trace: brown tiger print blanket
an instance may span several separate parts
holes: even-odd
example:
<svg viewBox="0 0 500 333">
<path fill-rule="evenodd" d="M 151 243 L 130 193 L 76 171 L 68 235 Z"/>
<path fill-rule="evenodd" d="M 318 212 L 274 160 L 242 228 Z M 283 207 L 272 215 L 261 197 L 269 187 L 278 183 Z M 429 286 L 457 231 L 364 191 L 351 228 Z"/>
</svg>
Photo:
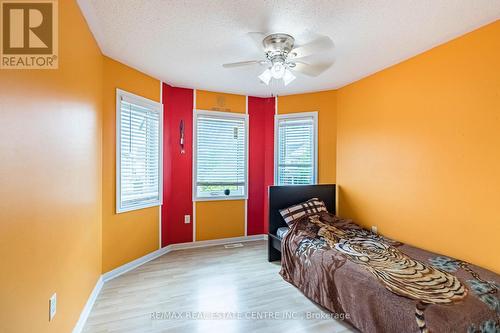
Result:
<svg viewBox="0 0 500 333">
<path fill-rule="evenodd" d="M 457 332 L 472 332 L 500 333 L 500 276 L 492 272 L 462 261 L 438 255 L 373 234 L 348 220 L 340 219 L 328 213 L 306 215 L 295 223 L 282 241 L 281 275 L 284 279 L 297 287 L 309 298 L 329 310 L 346 318 L 349 323 L 362 332 L 404 333 L 409 332 L 432 332 L 436 333 Z"/>
</svg>

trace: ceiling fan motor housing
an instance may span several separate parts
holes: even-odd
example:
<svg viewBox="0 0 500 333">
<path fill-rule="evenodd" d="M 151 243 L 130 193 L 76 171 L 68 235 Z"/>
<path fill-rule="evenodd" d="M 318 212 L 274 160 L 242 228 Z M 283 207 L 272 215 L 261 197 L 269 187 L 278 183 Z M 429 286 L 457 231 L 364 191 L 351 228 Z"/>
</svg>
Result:
<svg viewBox="0 0 500 333">
<path fill-rule="evenodd" d="M 287 34 L 278 33 L 269 35 L 263 39 L 263 46 L 266 53 L 267 58 L 273 63 L 278 62 L 284 63 L 289 52 L 293 49 L 295 41 L 293 37 Z"/>
</svg>

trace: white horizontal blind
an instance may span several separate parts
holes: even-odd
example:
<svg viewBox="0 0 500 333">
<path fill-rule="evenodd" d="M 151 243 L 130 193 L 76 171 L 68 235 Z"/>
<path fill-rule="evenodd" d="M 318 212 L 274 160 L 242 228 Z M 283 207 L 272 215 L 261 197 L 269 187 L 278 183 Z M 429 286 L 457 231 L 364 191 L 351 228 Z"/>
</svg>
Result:
<svg viewBox="0 0 500 333">
<path fill-rule="evenodd" d="M 244 116 L 240 117 L 234 116 L 215 115 L 204 113 L 196 112 L 196 162 L 195 189 L 197 198 L 225 197 L 244 196 L 246 192 L 246 119 Z"/>
<path fill-rule="evenodd" d="M 158 108 L 138 100 L 130 99 L 125 96 L 120 96 L 119 143 L 119 156 L 118 185 L 117 208 L 118 212 L 128 211 L 161 204 L 161 186 L 160 182 L 161 174 L 161 114 Z"/>
<path fill-rule="evenodd" d="M 285 117 L 278 118 L 277 131 L 278 148 L 277 159 L 277 185 L 302 185 L 315 183 L 315 125 L 315 116 L 311 116 L 299 117 L 294 116 L 289 118 Z"/>
</svg>

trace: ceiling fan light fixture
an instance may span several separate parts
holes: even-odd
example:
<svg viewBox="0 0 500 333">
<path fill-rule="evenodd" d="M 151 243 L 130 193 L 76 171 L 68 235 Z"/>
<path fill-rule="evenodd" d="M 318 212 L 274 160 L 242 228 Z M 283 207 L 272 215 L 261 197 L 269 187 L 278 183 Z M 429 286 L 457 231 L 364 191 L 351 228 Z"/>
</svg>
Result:
<svg viewBox="0 0 500 333">
<path fill-rule="evenodd" d="M 261 82 L 275 89 L 279 87 L 287 86 L 296 79 L 294 72 L 298 72 L 311 77 L 316 77 L 329 68 L 333 64 L 333 60 L 327 63 L 306 63 L 301 61 L 301 59 L 319 53 L 327 52 L 333 48 L 333 41 L 327 36 L 320 37 L 308 43 L 296 46 L 294 38 L 288 34 L 278 33 L 271 34 L 266 36 L 261 33 L 250 33 L 263 39 L 259 46 L 264 52 L 265 59 L 244 61 L 223 64 L 223 68 L 230 68 L 254 65 L 266 66 L 268 68 L 258 76 Z"/>
<path fill-rule="evenodd" d="M 269 85 L 269 83 L 272 77 L 273 77 L 270 69 L 266 69 L 260 76 L 259 74 L 259 79 L 264 83 L 267 85 Z"/>
<path fill-rule="evenodd" d="M 274 62 L 272 66 L 270 72 L 271 70 L 272 77 L 276 79 L 282 79 L 287 69 L 283 62 Z"/>
<path fill-rule="evenodd" d="M 295 76 L 289 69 L 286 69 L 284 74 L 283 77 L 284 85 L 286 86 L 290 83 L 295 80 L 296 77 Z"/>
</svg>

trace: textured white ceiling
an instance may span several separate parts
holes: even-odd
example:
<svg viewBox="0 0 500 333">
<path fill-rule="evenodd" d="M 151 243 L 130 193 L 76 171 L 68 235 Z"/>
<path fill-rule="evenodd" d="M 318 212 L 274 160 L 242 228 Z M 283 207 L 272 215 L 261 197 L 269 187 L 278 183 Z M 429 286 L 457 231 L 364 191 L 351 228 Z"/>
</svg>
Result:
<svg viewBox="0 0 500 333">
<path fill-rule="evenodd" d="M 248 36 L 247 32 L 283 32 L 293 35 L 299 43 L 310 41 L 317 35 L 327 35 L 335 42 L 335 50 L 323 56 L 335 58 L 335 65 L 318 77 L 312 78 L 301 75 L 287 87 L 276 92 L 282 95 L 338 88 L 424 51 L 500 18 L 500 0 L 255 0 L 77 0 L 104 54 L 119 61 L 175 86 L 268 97 L 272 92 L 256 78 L 264 69 L 257 67 L 230 69 L 221 68 L 223 63 L 263 58 Z"/>
</svg>

